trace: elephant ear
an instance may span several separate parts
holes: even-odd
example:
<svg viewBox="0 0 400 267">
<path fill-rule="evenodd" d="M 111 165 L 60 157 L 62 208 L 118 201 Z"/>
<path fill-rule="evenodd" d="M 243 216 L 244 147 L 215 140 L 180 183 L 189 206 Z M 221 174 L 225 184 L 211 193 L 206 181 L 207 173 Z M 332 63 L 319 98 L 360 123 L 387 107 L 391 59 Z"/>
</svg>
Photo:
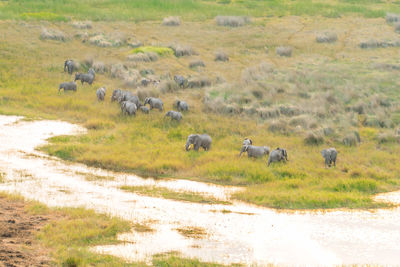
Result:
<svg viewBox="0 0 400 267">
<path fill-rule="evenodd" d="M 325 149 L 321 151 L 322 156 L 325 158 L 326 156 L 326 151 L 327 153 L 326 149 Z"/>
</svg>

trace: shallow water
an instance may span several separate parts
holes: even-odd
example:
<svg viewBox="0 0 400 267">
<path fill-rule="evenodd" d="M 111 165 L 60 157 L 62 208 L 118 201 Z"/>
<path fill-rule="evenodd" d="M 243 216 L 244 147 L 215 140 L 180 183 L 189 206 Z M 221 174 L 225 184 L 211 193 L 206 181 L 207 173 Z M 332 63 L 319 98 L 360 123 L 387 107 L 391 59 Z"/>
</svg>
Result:
<svg viewBox="0 0 400 267">
<path fill-rule="evenodd" d="M 222 200 L 229 200 L 231 193 L 239 189 L 183 180 L 161 180 L 145 179 L 129 174 L 111 172 L 78 164 L 65 162 L 36 151 L 35 147 L 44 144 L 46 139 L 56 135 L 85 133 L 84 129 L 64 122 L 54 121 L 21 121 L 19 116 L 0 116 L 0 171 L 5 173 L 6 182 L 0 185 L 0 191 L 16 192 L 28 198 L 40 201 L 50 206 L 81 206 L 114 215 L 135 222 L 148 224 L 155 231 L 145 233 L 133 232 L 121 234 L 119 239 L 127 242 L 119 245 L 94 247 L 96 251 L 122 257 L 132 261 L 150 261 L 153 254 L 171 251 L 180 251 L 183 257 L 196 257 L 203 261 L 210 261 L 228 264 L 233 263 L 255 264 L 264 265 L 270 263 L 289 265 L 381 264 L 394 266 L 400 262 L 400 209 L 368 211 L 340 210 L 321 212 L 279 212 L 238 202 L 228 205 L 213 205 L 182 202 L 138 195 L 120 190 L 120 185 L 148 185 L 167 188 L 174 190 L 195 192 L 209 195 Z M 208 233 L 202 238 L 186 238 L 175 229 L 184 227 L 201 227 Z M 395 192 L 377 196 L 378 200 L 400 203 L 400 194 Z M 84 176 L 93 174 L 107 177 L 112 176 L 115 180 L 87 181 Z"/>
</svg>

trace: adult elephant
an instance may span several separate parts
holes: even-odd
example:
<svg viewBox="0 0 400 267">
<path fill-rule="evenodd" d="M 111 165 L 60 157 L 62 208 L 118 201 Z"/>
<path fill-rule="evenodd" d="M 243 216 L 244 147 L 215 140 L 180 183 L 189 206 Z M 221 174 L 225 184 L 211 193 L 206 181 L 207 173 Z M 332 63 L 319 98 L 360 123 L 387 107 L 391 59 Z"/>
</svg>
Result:
<svg viewBox="0 0 400 267">
<path fill-rule="evenodd" d="M 192 144 L 193 144 L 193 149 L 196 151 L 198 151 L 201 146 L 205 151 L 208 151 L 209 150 L 211 146 L 212 140 L 210 136 L 206 134 L 192 134 L 188 136 L 187 141 L 185 147 L 186 151 L 189 151 Z"/>
<path fill-rule="evenodd" d="M 333 162 L 333 166 L 336 166 L 337 150 L 334 148 L 329 148 L 321 151 L 321 153 L 323 157 L 325 160 L 325 166 L 331 167 L 331 166 Z"/>
<path fill-rule="evenodd" d="M 159 111 L 163 111 L 163 103 L 161 99 L 152 97 L 149 97 L 145 99 L 144 104 L 144 105 L 148 104 L 150 105 L 150 109 L 151 109 L 155 108 L 161 110 Z"/>
<path fill-rule="evenodd" d="M 260 158 L 264 156 L 269 154 L 270 150 L 270 148 L 266 146 L 259 146 L 247 145 L 243 145 L 240 153 L 239 155 L 240 157 L 242 153 L 247 152 L 249 158 L 252 157 L 256 158 Z"/>
</svg>

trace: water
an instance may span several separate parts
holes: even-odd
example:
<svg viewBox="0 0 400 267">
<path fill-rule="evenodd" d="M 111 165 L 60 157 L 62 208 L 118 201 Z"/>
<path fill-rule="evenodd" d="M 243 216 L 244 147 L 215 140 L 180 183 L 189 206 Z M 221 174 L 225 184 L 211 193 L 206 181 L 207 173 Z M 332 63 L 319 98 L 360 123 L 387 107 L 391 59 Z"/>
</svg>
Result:
<svg viewBox="0 0 400 267">
<path fill-rule="evenodd" d="M 227 264 L 237 263 L 265 265 L 269 263 L 288 265 L 328 265 L 351 264 L 372 264 L 395 265 L 400 263 L 400 209 L 368 211 L 343 210 L 303 212 L 280 212 L 235 201 L 230 205 L 189 203 L 145 196 L 120 190 L 119 186 L 126 185 L 163 187 L 171 190 L 195 192 L 211 196 L 221 200 L 230 200 L 230 195 L 240 188 L 220 186 L 183 180 L 163 180 L 143 179 L 135 175 L 113 172 L 78 164 L 65 162 L 36 151 L 35 147 L 46 143 L 47 138 L 58 135 L 85 133 L 85 130 L 75 125 L 58 121 L 22 121 L 17 116 L 0 116 L 0 171 L 5 173 L 6 182 L 0 185 L 0 190 L 20 194 L 27 198 L 39 201 L 51 206 L 64 206 L 89 208 L 135 222 L 148 224 L 155 231 L 142 233 L 133 230 L 118 237 L 124 243 L 116 245 L 94 247 L 93 250 L 121 257 L 129 261 L 150 261 L 153 254 L 179 250 L 183 257 L 195 257 L 203 261 L 209 261 Z M 186 227 L 201 227 L 207 234 L 202 238 L 188 238 L 180 234 L 176 229 Z M 400 203 L 400 194 L 396 192 L 377 196 L 378 200 Z M 115 178 L 111 180 L 87 181 L 85 176 L 94 175 Z"/>
</svg>

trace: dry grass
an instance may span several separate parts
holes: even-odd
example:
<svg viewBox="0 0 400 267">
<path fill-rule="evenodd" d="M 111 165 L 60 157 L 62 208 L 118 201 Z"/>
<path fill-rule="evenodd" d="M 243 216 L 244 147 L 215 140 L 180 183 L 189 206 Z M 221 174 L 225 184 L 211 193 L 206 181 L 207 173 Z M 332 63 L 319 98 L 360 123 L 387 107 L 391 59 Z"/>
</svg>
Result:
<svg viewBox="0 0 400 267">
<path fill-rule="evenodd" d="M 292 56 L 293 48 L 288 46 L 280 46 L 276 48 L 276 54 L 280 56 L 289 57 L 291 57 Z"/>
<path fill-rule="evenodd" d="M 186 227 L 182 228 L 178 228 L 176 229 L 179 233 L 187 238 L 201 239 L 206 237 L 207 233 L 205 229 L 200 227 Z"/>
<path fill-rule="evenodd" d="M 217 25 L 221 26 L 236 27 L 240 27 L 251 23 L 251 19 L 249 17 L 243 16 L 218 16 L 215 18 Z"/>
<path fill-rule="evenodd" d="M 57 29 L 53 29 L 43 28 L 41 33 L 40 35 L 40 39 L 45 40 L 53 40 L 60 41 L 64 42 L 69 40 L 70 38 L 63 32 Z"/>
<path fill-rule="evenodd" d="M 316 42 L 319 43 L 332 43 L 336 42 L 338 38 L 336 33 L 324 33 L 316 36 Z"/>
<path fill-rule="evenodd" d="M 156 61 L 158 60 L 158 56 L 156 53 L 152 52 L 148 52 L 144 53 L 139 53 L 127 56 L 127 60 L 135 62 L 149 62 Z"/>
<path fill-rule="evenodd" d="M 202 60 L 198 59 L 196 60 L 194 60 L 189 63 L 189 68 L 193 68 L 204 67 L 206 66 L 204 62 Z"/>
</svg>

